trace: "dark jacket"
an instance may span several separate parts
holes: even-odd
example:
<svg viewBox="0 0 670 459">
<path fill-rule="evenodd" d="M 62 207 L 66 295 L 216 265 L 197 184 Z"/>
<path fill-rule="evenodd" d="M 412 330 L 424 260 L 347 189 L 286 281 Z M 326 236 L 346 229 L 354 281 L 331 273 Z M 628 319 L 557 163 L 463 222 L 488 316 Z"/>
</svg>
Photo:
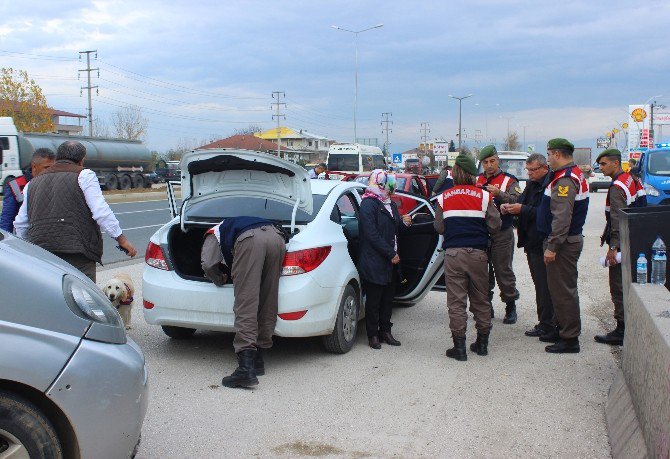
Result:
<svg viewBox="0 0 670 459">
<path fill-rule="evenodd" d="M 542 199 L 546 185 L 544 183 L 546 176 L 538 182 L 529 180 L 526 183 L 526 187 L 517 202 L 522 204 L 521 212 L 518 216 L 518 239 L 517 246 L 524 248 L 526 252 L 531 251 L 543 251 L 543 236 L 538 232 L 536 219 L 537 211 Z"/>
<path fill-rule="evenodd" d="M 20 203 L 10 187 L 10 182 L 7 182 L 4 188 L 3 203 L 2 212 L 0 216 L 0 228 L 9 232 L 14 232 L 13 222 L 18 214 L 22 201 L 22 195 Z M 22 191 L 26 184 L 30 181 L 32 177 L 30 167 L 25 172 L 23 176 L 13 180 L 13 181 L 17 183 L 22 193 Z"/>
<path fill-rule="evenodd" d="M 28 234 L 29 241 L 53 253 L 81 254 L 90 260 L 100 263 L 103 252 L 103 241 L 99 226 L 93 218 L 78 180 L 82 167 L 70 161 L 60 160 L 43 173 L 31 180 L 27 195 L 29 229 Z"/>
<path fill-rule="evenodd" d="M 405 227 L 395 203 L 390 203 L 393 211 L 393 216 L 390 215 L 381 201 L 374 198 L 363 198 L 360 210 L 359 230 L 360 250 L 358 270 L 361 278 L 369 282 L 380 285 L 386 285 L 391 282 L 394 266 L 391 262 L 395 255 L 394 244 L 396 238 Z"/>
<path fill-rule="evenodd" d="M 238 237 L 243 233 L 249 230 L 275 224 L 273 221 L 257 217 L 243 216 L 238 217 L 233 217 L 225 218 L 219 226 L 221 251 L 222 251 L 224 261 L 228 267 L 232 268 L 233 260 L 233 249 Z"/>
</svg>

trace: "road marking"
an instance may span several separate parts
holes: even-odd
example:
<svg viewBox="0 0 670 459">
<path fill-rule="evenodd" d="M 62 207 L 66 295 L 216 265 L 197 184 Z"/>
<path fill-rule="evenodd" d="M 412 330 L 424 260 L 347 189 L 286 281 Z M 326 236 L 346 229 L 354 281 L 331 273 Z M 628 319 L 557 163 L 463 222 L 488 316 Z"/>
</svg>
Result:
<svg viewBox="0 0 670 459">
<path fill-rule="evenodd" d="M 164 198 L 162 199 L 151 200 L 131 201 L 125 201 L 115 202 L 107 203 L 111 206 L 112 205 L 133 204 L 137 203 L 156 202 L 165 201 L 168 199 Z"/>
<path fill-rule="evenodd" d="M 138 213 L 156 211 L 165 210 L 169 210 L 169 208 L 161 208 L 157 209 L 150 209 L 133 211 L 119 212 L 114 212 L 115 215 L 121 215 Z"/>
<path fill-rule="evenodd" d="M 150 228 L 155 227 L 159 227 L 165 225 L 165 223 L 160 223 L 162 224 L 150 225 L 137 227 L 127 228 L 122 228 L 122 231 L 126 231 L 142 229 Z M 102 232 L 105 233 L 106 235 L 106 232 Z"/>
</svg>

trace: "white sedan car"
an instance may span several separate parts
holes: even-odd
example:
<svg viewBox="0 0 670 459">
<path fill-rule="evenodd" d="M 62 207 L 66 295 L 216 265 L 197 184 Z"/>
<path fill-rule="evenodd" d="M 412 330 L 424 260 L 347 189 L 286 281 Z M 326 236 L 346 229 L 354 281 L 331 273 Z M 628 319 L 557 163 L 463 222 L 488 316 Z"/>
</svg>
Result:
<svg viewBox="0 0 670 459">
<path fill-rule="evenodd" d="M 287 337 L 323 336 L 324 346 L 331 352 L 344 353 L 351 349 L 355 341 L 358 323 L 364 312 L 360 278 L 356 266 L 358 259 L 358 218 L 363 186 L 355 182 L 310 180 L 306 171 L 297 165 L 268 154 L 250 151 L 226 150 L 192 151 L 183 157 L 181 165 L 183 203 L 177 208 L 171 187 L 168 191 L 174 218 L 151 237 L 145 256 L 146 264 L 143 275 L 144 317 L 149 324 L 160 325 L 169 337 L 188 338 L 198 329 L 234 332 L 234 291 L 232 283 L 217 287 L 204 277 L 199 261 L 204 232 L 227 217 L 240 216 L 256 216 L 274 220 L 285 229 L 288 242 L 279 287 L 279 309 L 275 335 Z M 412 197 L 420 203 L 410 213 L 414 218 L 414 225 L 403 232 L 399 242 L 403 279 L 398 283 L 396 301 L 408 305 L 419 302 L 442 274 L 441 238 L 433 229 L 433 209 L 427 201 Z"/>
</svg>

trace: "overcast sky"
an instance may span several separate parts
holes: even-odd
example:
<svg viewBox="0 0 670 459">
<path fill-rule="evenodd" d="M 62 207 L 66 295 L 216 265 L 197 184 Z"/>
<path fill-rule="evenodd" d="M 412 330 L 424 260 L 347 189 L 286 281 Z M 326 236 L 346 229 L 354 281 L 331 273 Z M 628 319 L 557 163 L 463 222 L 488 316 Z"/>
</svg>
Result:
<svg viewBox="0 0 670 459">
<path fill-rule="evenodd" d="M 78 60 L 78 51 L 97 50 L 100 75 L 92 81 L 100 90 L 93 98 L 94 117 L 106 120 L 116 108 L 130 104 L 139 105 L 150 122 L 146 145 L 160 151 L 188 142 L 225 137 L 250 124 L 272 128 L 272 91 L 286 92 L 283 125 L 316 133 L 340 141 L 353 140 L 355 35 L 331 28 L 331 24 L 355 31 L 382 23 L 384 27 L 359 34 L 358 137 L 385 139 L 380 126 L 382 112 L 392 112 L 391 152 L 414 148 L 421 139 L 421 122 L 429 123 L 430 139 L 456 139 L 458 128 L 458 102 L 447 95 L 475 95 L 463 102 L 464 142 L 503 141 L 508 128 L 523 137 L 542 151 L 547 138 L 561 136 L 572 140 L 579 146 L 595 146 L 595 139 L 627 119 L 627 105 L 641 103 L 658 94 L 657 103 L 670 106 L 670 3 L 666 0 L 638 1 L 461 1 L 249 1 L 82 1 L 0 1 L 0 66 L 26 70 L 43 88 L 51 107 L 86 114 L 87 98 L 79 93 L 86 81 L 77 79 L 77 70 L 86 66 Z"/>
</svg>

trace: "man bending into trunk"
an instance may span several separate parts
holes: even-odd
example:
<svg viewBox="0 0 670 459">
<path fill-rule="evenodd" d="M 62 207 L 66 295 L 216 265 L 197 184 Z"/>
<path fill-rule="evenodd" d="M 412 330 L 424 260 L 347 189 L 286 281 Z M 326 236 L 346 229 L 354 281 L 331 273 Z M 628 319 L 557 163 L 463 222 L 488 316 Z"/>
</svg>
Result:
<svg viewBox="0 0 670 459">
<path fill-rule="evenodd" d="M 207 232 L 201 254 L 202 266 L 205 274 L 217 287 L 226 284 L 227 277 L 222 268 L 222 263 L 230 268 L 233 282 L 234 296 L 235 335 L 233 344 L 238 360 L 238 367 L 231 375 L 223 378 L 222 383 L 225 387 L 250 387 L 258 384 L 257 375 L 264 375 L 263 351 L 272 347 L 272 337 L 276 323 L 278 308 L 278 287 L 284 256 L 286 251 L 284 235 L 270 220 L 254 217 L 243 216 L 227 218 Z"/>
</svg>

